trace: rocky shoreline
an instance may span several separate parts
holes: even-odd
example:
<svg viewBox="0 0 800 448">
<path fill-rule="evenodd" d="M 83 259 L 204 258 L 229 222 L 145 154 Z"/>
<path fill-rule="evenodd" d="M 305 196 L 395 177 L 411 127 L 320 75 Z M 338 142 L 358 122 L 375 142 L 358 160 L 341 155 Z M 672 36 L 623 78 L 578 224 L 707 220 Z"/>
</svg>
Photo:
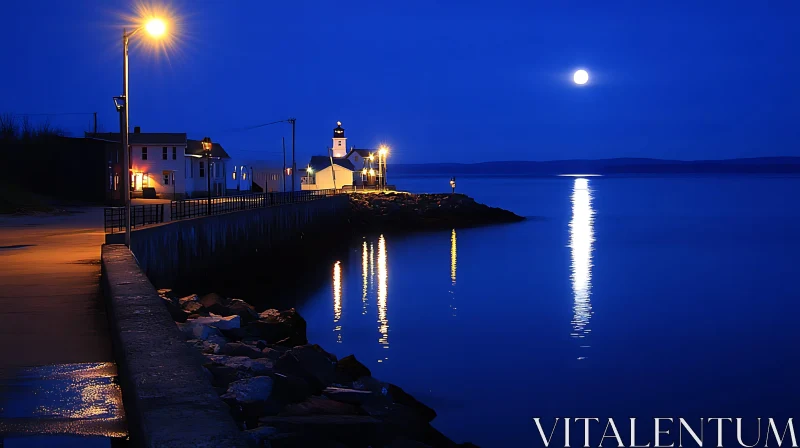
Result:
<svg viewBox="0 0 800 448">
<path fill-rule="evenodd" d="M 475 447 L 471 444 L 456 444 L 430 425 L 437 413 L 395 385 L 383 382 L 371 376 L 370 370 L 351 355 L 339 359 L 315 344 L 309 344 L 306 337 L 306 321 L 293 309 L 282 311 L 271 309 L 258 313 L 246 302 L 214 294 L 175 297 L 170 290 L 158 290 L 165 305 L 190 344 L 203 356 L 203 363 L 212 384 L 229 407 L 232 416 L 253 446 L 278 448 L 301 447 L 388 447 L 395 448 L 456 447 Z"/>
<path fill-rule="evenodd" d="M 507 210 L 488 206 L 477 202 L 464 194 L 419 194 L 388 192 L 389 193 L 349 194 L 351 209 L 351 222 L 357 229 L 382 231 L 393 230 L 433 230 L 471 227 L 492 224 L 520 222 L 526 219 Z"/>
</svg>

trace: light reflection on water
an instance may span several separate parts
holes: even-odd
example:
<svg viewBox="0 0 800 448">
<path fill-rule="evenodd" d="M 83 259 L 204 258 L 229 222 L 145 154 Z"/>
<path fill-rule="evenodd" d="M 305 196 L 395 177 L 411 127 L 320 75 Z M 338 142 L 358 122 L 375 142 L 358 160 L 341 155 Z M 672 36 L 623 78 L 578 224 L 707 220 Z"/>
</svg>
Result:
<svg viewBox="0 0 800 448">
<path fill-rule="evenodd" d="M 451 296 L 451 302 L 450 306 L 452 311 L 452 316 L 456 317 L 457 312 L 455 290 L 456 283 L 457 277 L 457 238 L 456 231 L 457 230 L 453 229 L 451 235 L 451 262 L 450 271 L 451 287 L 450 292 Z"/>
<path fill-rule="evenodd" d="M 591 280 L 592 254 L 594 238 L 593 226 L 594 214 L 592 207 L 592 196 L 588 178 L 576 178 L 574 181 L 572 199 L 572 219 L 569 224 L 572 271 L 571 277 L 574 300 L 573 309 L 572 330 L 571 337 L 581 340 L 581 348 L 586 349 L 590 347 L 586 339 L 590 333 L 589 323 L 592 314 L 591 295 Z M 577 359 L 585 359 L 587 355 L 584 354 Z"/>
<path fill-rule="evenodd" d="M 378 239 L 377 264 L 375 257 L 374 243 L 364 241 L 361 249 L 361 274 L 362 282 L 361 295 L 362 309 L 361 314 L 366 316 L 369 312 L 369 296 L 375 294 L 375 301 L 377 305 L 378 345 L 385 349 L 389 348 L 388 294 L 388 270 L 386 240 L 382 234 Z M 333 316 L 334 330 L 337 334 L 337 342 L 342 343 L 342 327 L 341 323 L 343 306 L 342 267 L 341 261 L 336 261 L 333 267 Z M 389 357 L 383 354 L 377 361 L 382 362 Z M 375 286 L 377 273 L 377 292 Z"/>
<path fill-rule="evenodd" d="M 341 266 L 341 262 L 337 261 L 334 266 L 333 277 L 333 293 L 334 301 L 333 299 L 334 311 L 334 330 L 337 334 L 337 342 L 341 344 L 342 340 L 341 326 L 339 323 L 342 311 L 342 299 Z"/>
</svg>

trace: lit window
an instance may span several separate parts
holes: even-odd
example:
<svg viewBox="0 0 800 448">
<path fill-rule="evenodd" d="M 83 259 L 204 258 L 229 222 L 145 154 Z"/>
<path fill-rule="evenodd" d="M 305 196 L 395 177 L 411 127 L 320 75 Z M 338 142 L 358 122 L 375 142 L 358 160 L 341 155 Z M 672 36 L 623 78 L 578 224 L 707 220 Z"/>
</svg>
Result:
<svg viewBox="0 0 800 448">
<path fill-rule="evenodd" d="M 232 179 L 234 179 L 235 181 L 236 177 L 236 172 L 235 169 L 232 173 Z"/>
<path fill-rule="evenodd" d="M 147 147 L 142 147 L 141 159 L 143 160 L 147 160 Z"/>
<path fill-rule="evenodd" d="M 172 147 L 172 160 L 177 160 L 177 147 Z"/>
<path fill-rule="evenodd" d="M 244 172 L 242 174 L 242 179 L 245 180 L 246 180 L 247 176 L 247 174 L 248 173 Z"/>
<path fill-rule="evenodd" d="M 205 166 L 203 161 L 200 161 L 199 164 L 199 177 L 203 178 L 204 176 L 205 178 Z"/>
</svg>

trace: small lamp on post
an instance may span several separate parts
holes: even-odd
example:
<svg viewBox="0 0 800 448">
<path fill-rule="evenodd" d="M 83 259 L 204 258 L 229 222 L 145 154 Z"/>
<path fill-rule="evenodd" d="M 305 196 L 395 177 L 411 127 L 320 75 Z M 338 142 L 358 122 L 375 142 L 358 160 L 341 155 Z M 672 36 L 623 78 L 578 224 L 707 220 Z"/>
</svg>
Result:
<svg viewBox="0 0 800 448">
<path fill-rule="evenodd" d="M 382 145 L 379 150 L 379 165 L 381 176 L 382 190 L 385 190 L 387 185 L 386 180 L 386 157 L 388 153 L 388 148 L 384 145 Z"/>
<path fill-rule="evenodd" d="M 207 206 L 207 215 L 211 216 L 211 183 L 210 179 L 211 173 L 211 159 L 212 147 L 213 145 L 211 139 L 208 137 L 204 137 L 202 141 L 203 152 L 206 156 L 207 162 L 206 172 L 207 182 L 208 199 Z"/>
<path fill-rule="evenodd" d="M 449 182 L 452 189 L 452 193 L 454 194 L 456 186 L 456 182 L 455 177 L 452 177 Z"/>
</svg>

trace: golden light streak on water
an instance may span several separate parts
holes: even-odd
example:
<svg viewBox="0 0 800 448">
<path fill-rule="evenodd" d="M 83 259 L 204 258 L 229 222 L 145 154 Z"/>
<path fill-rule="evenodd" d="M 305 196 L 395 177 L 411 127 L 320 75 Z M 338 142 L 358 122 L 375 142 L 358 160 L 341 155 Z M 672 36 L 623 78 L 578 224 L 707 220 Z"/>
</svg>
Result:
<svg viewBox="0 0 800 448">
<path fill-rule="evenodd" d="M 388 334 L 389 330 L 389 325 L 387 315 L 387 296 L 388 292 L 387 287 L 388 274 L 387 267 L 387 254 L 385 237 L 381 235 L 378 242 L 378 285 L 377 296 L 378 318 L 380 336 L 378 341 L 380 345 L 387 349 L 389 348 Z M 387 356 L 382 359 L 388 359 Z"/>
<path fill-rule="evenodd" d="M 362 294 L 362 315 L 366 315 L 367 311 L 368 286 L 369 270 L 369 254 L 367 242 L 365 241 L 363 244 L 362 257 L 362 277 L 363 281 Z"/>
<path fill-rule="evenodd" d="M 338 323 L 341 318 L 342 308 L 342 295 L 341 272 L 341 262 L 337 261 L 334 266 L 333 273 L 333 295 L 334 317 L 334 331 L 337 332 L 337 342 L 342 343 L 341 325 Z"/>
<path fill-rule="evenodd" d="M 452 316 L 455 317 L 457 309 L 455 302 L 455 287 L 457 279 L 457 238 L 456 231 L 457 230 L 453 229 L 451 235 L 451 268 L 450 272 L 451 284 L 451 288 L 450 292 L 452 296 L 450 305 L 452 312 Z"/>
<path fill-rule="evenodd" d="M 573 307 L 572 331 L 571 337 L 584 340 L 580 348 L 590 348 L 589 344 L 585 342 L 585 338 L 590 334 L 591 330 L 588 326 L 592 315 L 591 292 L 591 280 L 592 254 L 594 238 L 593 228 L 594 212 L 592 208 L 592 192 L 587 178 L 575 178 L 572 197 L 572 219 L 569 225 L 570 233 L 570 243 L 572 263 L 572 273 L 571 277 L 574 300 Z M 587 356 L 579 356 L 578 359 L 585 359 Z"/>
</svg>

